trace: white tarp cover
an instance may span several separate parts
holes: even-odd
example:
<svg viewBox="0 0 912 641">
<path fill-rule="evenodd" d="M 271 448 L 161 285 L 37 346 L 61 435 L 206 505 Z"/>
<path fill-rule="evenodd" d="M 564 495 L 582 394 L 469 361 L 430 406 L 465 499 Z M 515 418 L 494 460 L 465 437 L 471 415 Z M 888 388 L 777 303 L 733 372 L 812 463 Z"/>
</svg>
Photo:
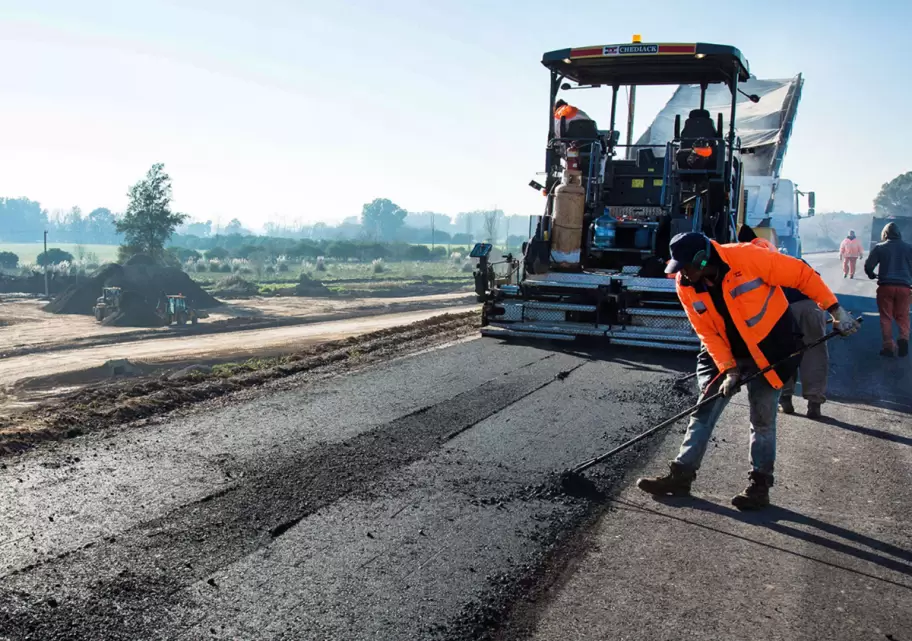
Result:
<svg viewBox="0 0 912 641">
<path fill-rule="evenodd" d="M 740 137 L 742 149 L 753 149 L 756 153 L 743 155 L 742 159 L 747 175 L 772 176 L 778 173 L 791 130 L 791 125 L 796 112 L 803 80 L 800 74 L 794 78 L 786 79 L 763 80 L 752 78 L 738 86 L 746 93 L 759 95 L 759 103 L 753 103 L 746 97 L 739 94 L 736 111 L 736 133 Z M 700 87 L 696 85 L 682 85 L 675 92 L 672 97 L 636 144 L 663 145 L 673 138 L 675 115 L 681 115 L 682 128 L 691 110 L 698 108 L 700 103 Z M 727 85 L 716 84 L 707 87 L 705 107 L 715 122 L 718 112 L 723 114 L 724 127 L 727 132 L 730 113 L 731 95 Z M 664 150 L 656 149 L 656 155 L 664 154 Z"/>
</svg>

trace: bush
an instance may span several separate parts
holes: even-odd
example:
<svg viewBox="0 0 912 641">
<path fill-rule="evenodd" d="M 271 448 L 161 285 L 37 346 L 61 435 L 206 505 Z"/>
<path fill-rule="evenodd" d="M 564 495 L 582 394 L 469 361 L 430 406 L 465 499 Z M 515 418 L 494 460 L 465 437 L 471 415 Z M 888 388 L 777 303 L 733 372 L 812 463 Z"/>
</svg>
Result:
<svg viewBox="0 0 912 641">
<path fill-rule="evenodd" d="M 173 247 L 169 250 L 183 263 L 190 261 L 194 261 L 198 260 L 202 257 L 200 253 L 194 250 L 181 247 Z"/>
<path fill-rule="evenodd" d="M 208 250 L 205 253 L 206 258 L 210 260 L 224 260 L 230 256 L 230 252 L 223 247 L 215 247 Z"/>
<path fill-rule="evenodd" d="M 464 261 L 461 267 L 461 271 L 465 273 L 470 273 L 474 271 L 475 264 L 470 260 Z"/>
<path fill-rule="evenodd" d="M 428 261 L 431 257 L 431 251 L 426 245 L 410 245 L 405 252 L 405 257 L 407 260 L 418 261 Z"/>
<path fill-rule="evenodd" d="M 382 258 L 379 258 L 372 261 L 372 269 L 373 273 L 381 273 L 385 271 L 385 266 L 384 262 Z"/>
<path fill-rule="evenodd" d="M 265 274 L 272 275 L 276 273 L 276 269 L 273 265 L 269 265 L 265 267 Z"/>
<path fill-rule="evenodd" d="M 237 273 L 240 274 L 249 275 L 253 273 L 253 270 L 249 267 L 245 266 L 241 266 L 237 269 Z"/>
<path fill-rule="evenodd" d="M 325 262 L 324 257 L 320 256 L 316 258 L 316 263 L 315 267 L 316 271 L 320 271 L 325 272 L 326 270 L 326 266 Z"/>
<path fill-rule="evenodd" d="M 18 265 L 19 261 L 19 257 L 15 253 L 7 251 L 2 251 L 0 254 L 0 268 L 15 269 Z"/>
<path fill-rule="evenodd" d="M 246 280 L 238 275 L 232 275 L 221 279 L 216 283 L 215 291 L 220 295 L 243 295 L 248 296 L 258 294 L 258 286 Z"/>
<path fill-rule="evenodd" d="M 51 248 L 46 251 L 38 255 L 36 261 L 39 266 L 55 265 L 66 262 L 66 263 L 70 263 L 74 261 L 73 255 L 65 251 L 58 248 Z"/>
<path fill-rule="evenodd" d="M 201 260 L 194 263 L 194 268 L 197 273 L 200 273 L 208 271 L 209 265 L 205 260 Z"/>
<path fill-rule="evenodd" d="M 289 271 L 289 267 L 287 263 L 282 262 L 277 265 L 277 271 L 281 273 L 287 272 Z"/>
</svg>

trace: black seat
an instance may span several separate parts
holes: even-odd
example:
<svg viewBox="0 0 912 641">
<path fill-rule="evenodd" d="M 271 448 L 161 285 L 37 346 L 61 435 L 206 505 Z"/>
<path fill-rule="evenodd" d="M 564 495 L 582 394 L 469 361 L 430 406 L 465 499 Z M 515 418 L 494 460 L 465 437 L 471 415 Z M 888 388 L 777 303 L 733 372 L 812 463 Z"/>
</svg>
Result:
<svg viewBox="0 0 912 641">
<path fill-rule="evenodd" d="M 564 138 L 575 140 L 594 140 L 599 138 L 598 128 L 594 120 L 578 119 L 567 123 Z"/>
<path fill-rule="evenodd" d="M 690 113 L 680 133 L 681 148 L 676 155 L 677 166 L 680 170 L 713 172 L 718 171 L 721 167 L 718 156 L 718 143 L 719 133 L 708 111 L 704 109 L 694 109 Z M 693 153 L 692 148 L 699 141 L 704 141 L 714 150 L 710 157 L 698 157 Z"/>
<path fill-rule="evenodd" d="M 716 126 L 707 110 L 703 109 L 694 109 L 690 113 L 681 132 L 681 136 L 682 140 L 688 139 L 691 140 L 703 138 L 715 138 L 719 135 L 716 130 Z"/>
</svg>

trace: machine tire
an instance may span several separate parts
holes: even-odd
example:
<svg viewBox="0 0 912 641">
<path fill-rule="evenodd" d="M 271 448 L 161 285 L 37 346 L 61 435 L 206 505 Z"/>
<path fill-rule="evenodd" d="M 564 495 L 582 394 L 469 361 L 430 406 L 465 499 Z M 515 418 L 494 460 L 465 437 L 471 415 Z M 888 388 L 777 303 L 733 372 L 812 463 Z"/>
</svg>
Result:
<svg viewBox="0 0 912 641">
<path fill-rule="evenodd" d="M 97 307 L 96 307 L 94 311 L 95 320 L 99 322 L 103 321 L 104 317 L 104 313 L 102 309 Z"/>
<path fill-rule="evenodd" d="M 186 324 L 187 320 L 186 315 L 183 313 L 179 312 L 176 316 L 177 322 L 178 325 L 182 326 Z"/>
<path fill-rule="evenodd" d="M 194 315 L 191 319 L 191 324 L 193 325 L 197 325 L 198 323 L 198 317 Z"/>
</svg>

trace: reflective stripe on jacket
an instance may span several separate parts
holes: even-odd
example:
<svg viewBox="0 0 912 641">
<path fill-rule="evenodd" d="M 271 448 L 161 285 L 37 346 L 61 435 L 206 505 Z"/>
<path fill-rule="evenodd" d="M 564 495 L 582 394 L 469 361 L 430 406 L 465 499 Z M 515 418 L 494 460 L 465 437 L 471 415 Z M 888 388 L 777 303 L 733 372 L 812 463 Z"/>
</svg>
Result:
<svg viewBox="0 0 912 641">
<path fill-rule="evenodd" d="M 851 239 L 847 237 L 842 242 L 840 246 L 840 256 L 843 258 L 859 258 L 863 257 L 863 246 L 858 238 Z"/>
<path fill-rule="evenodd" d="M 711 240 L 715 253 L 730 267 L 722 282 L 722 294 L 732 320 L 758 368 L 762 369 L 789 356 L 792 352 L 795 337 L 792 333 L 793 323 L 788 313 L 789 305 L 780 287 L 791 287 L 799 290 L 826 309 L 838 303 L 836 298 L 820 277 L 809 265 L 795 258 L 769 250 L 756 244 L 740 243 L 721 245 Z M 679 273 L 676 279 L 677 294 L 694 329 L 720 371 L 726 371 L 737 366 L 726 332 L 723 316 L 716 310 L 708 290 L 684 283 L 683 274 Z M 775 389 L 782 388 L 783 380 L 776 371 L 772 370 L 764 376 Z"/>
</svg>

